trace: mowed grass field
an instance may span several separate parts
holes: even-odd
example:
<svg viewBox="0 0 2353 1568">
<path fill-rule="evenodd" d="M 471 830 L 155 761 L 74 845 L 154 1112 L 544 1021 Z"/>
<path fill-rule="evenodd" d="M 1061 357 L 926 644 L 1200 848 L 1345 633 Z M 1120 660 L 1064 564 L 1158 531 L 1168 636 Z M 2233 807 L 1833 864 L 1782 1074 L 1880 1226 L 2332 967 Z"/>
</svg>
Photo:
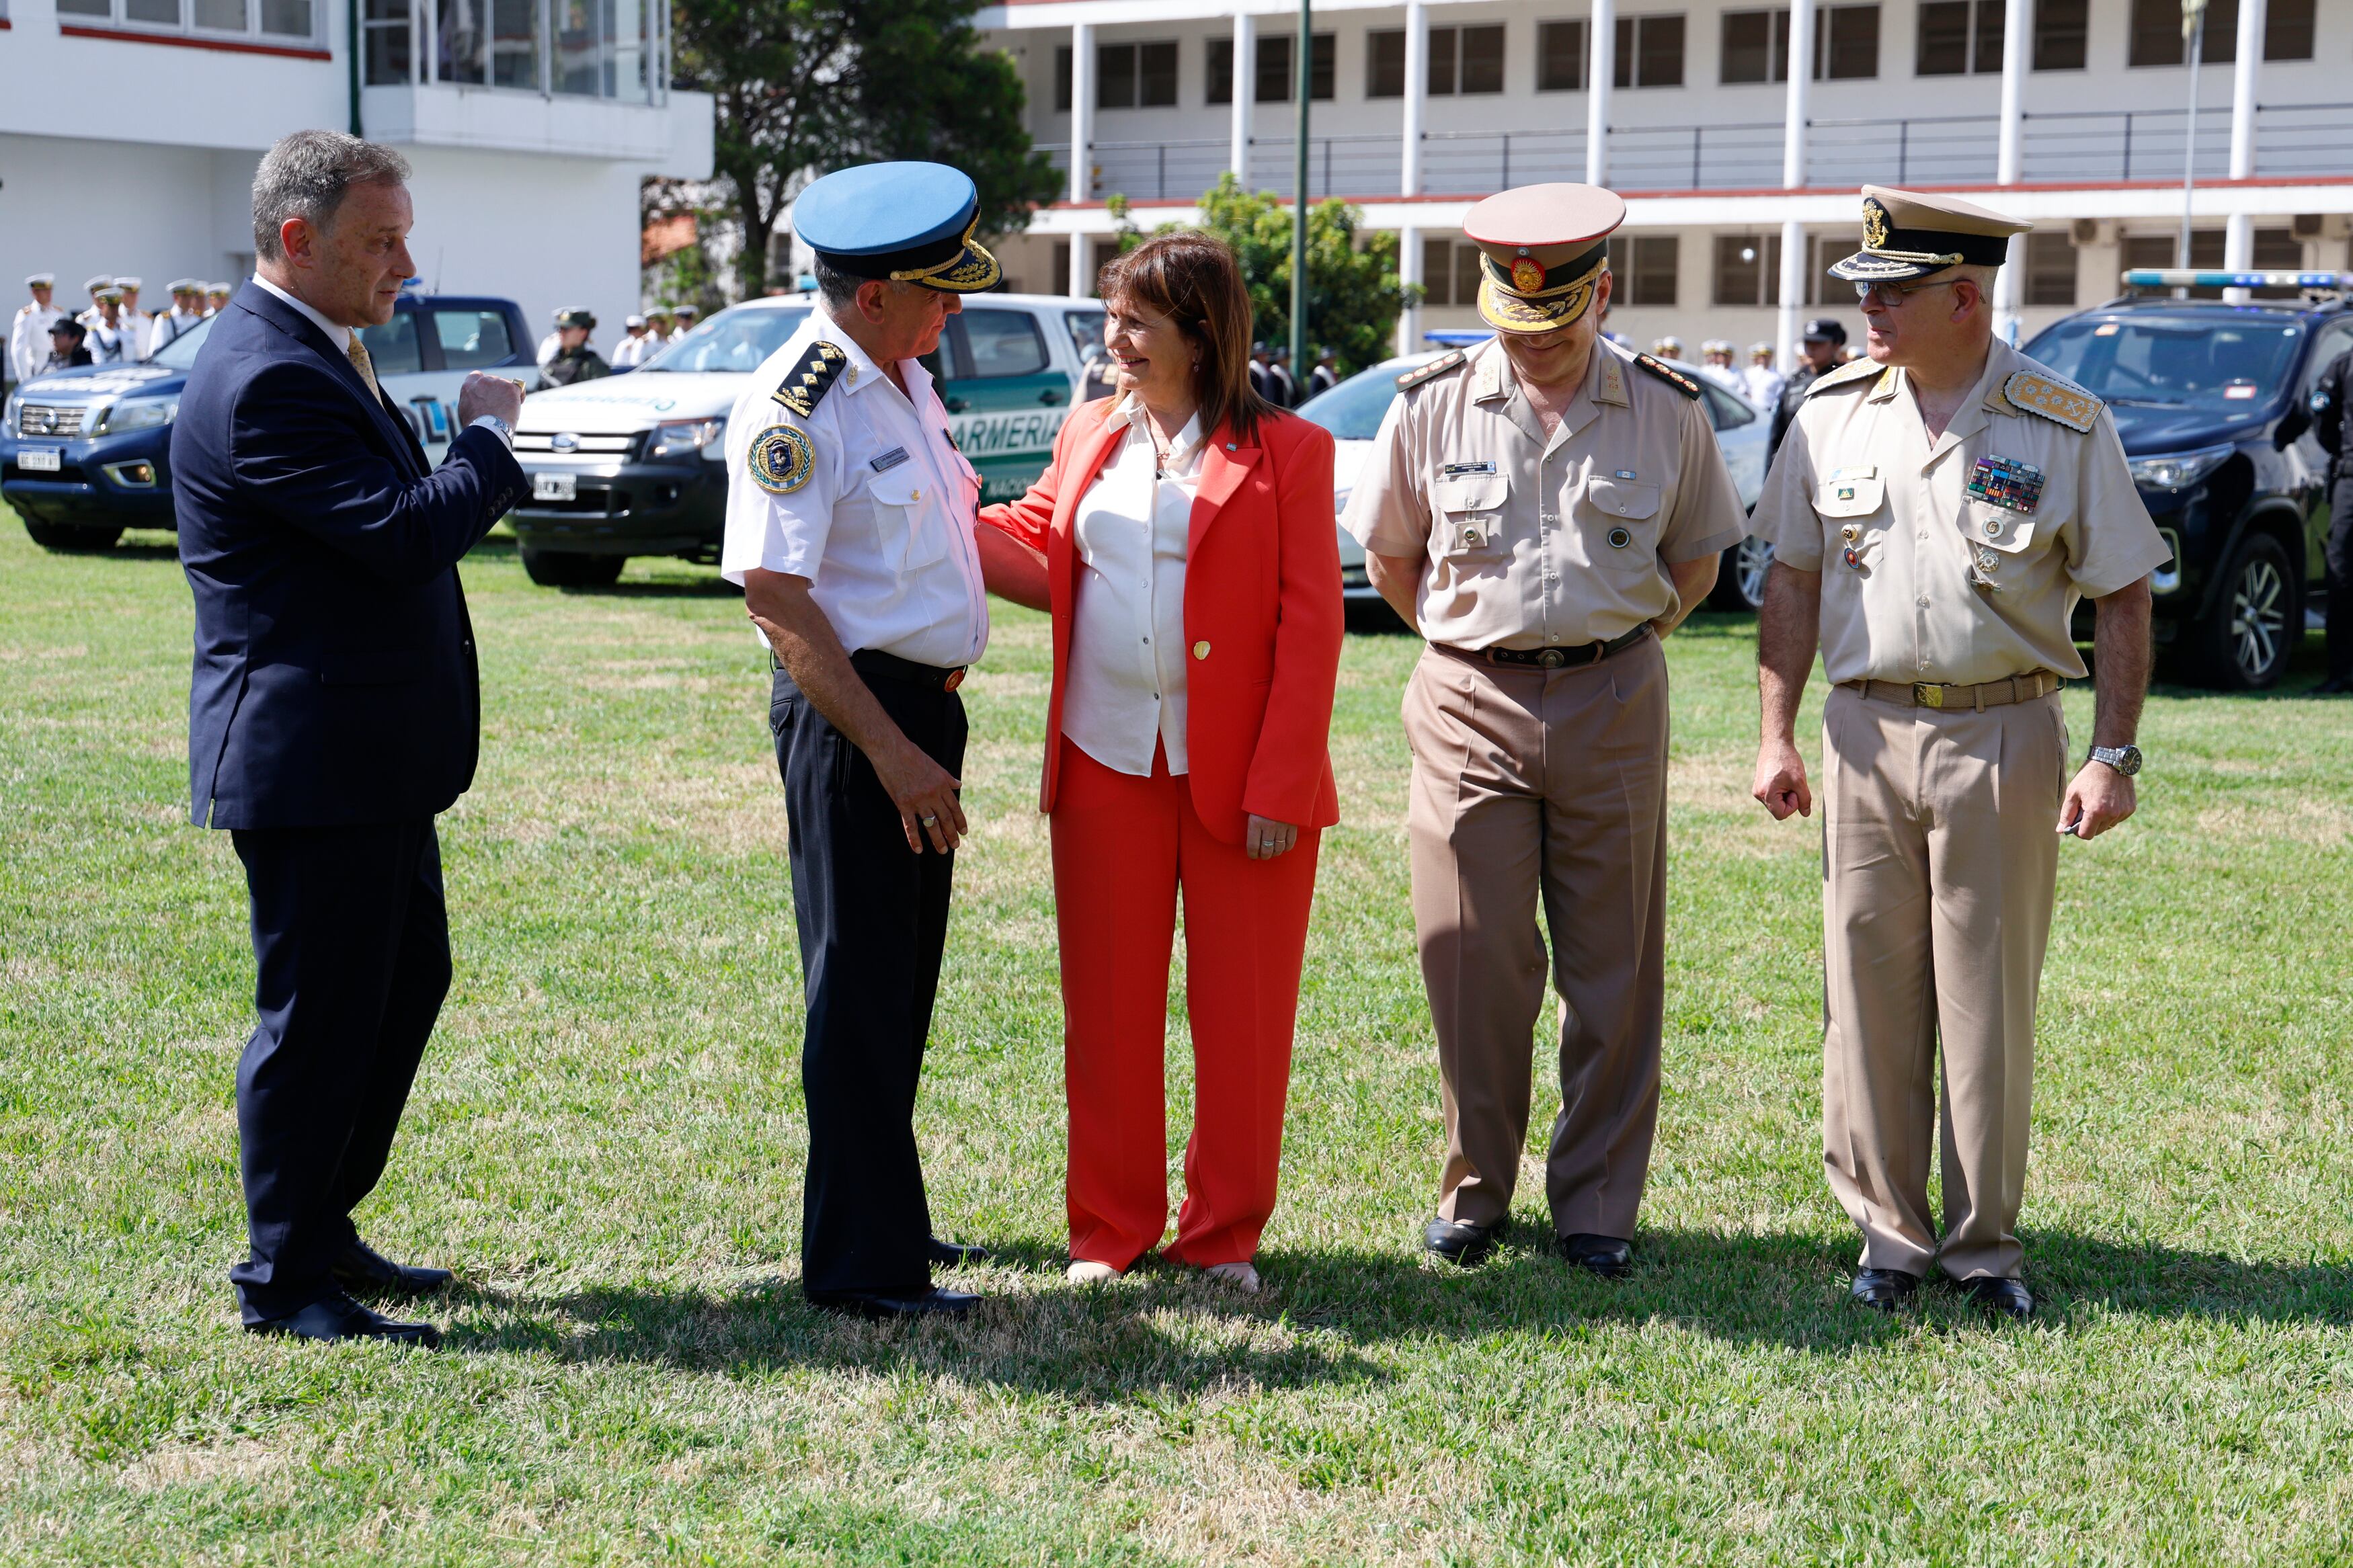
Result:
<svg viewBox="0 0 2353 1568">
<path fill-rule="evenodd" d="M 1346 821 L 1325 840 L 1266 1298 L 1247 1301 L 1158 1265 L 1093 1291 L 1063 1285 L 1061 1064 L 1046 831 L 1033 809 L 1049 659 L 1042 619 L 1006 608 L 969 697 L 973 816 L 919 1123 L 939 1228 L 996 1247 L 983 1312 L 963 1325 L 864 1326 L 814 1314 L 797 1294 L 800 995 L 764 667 L 735 598 L 706 569 L 639 562 L 612 592 L 539 591 L 495 541 L 463 566 L 481 649 L 487 718 L 476 787 L 441 823 L 458 973 L 386 1182 L 359 1218 L 388 1253 L 457 1268 L 442 1353 L 297 1346 L 239 1333 L 223 1272 L 243 1247 L 231 1086 L 251 1006 L 244 890 L 228 839 L 185 821 L 188 595 L 165 534 L 101 557 L 47 556 L 0 519 L 0 1559 L 46 1563 L 2348 1563 L 2353 1547 L 2353 707 L 2296 698 L 2317 676 L 2316 638 L 2284 695 L 2242 700 L 2168 689 L 2149 704 L 2142 813 L 2116 837 L 2066 847 L 2043 1007 L 2025 1237 L 2039 1325 L 1989 1327 L 1942 1289 L 1893 1321 L 1846 1305 L 1855 1241 L 1820 1173 L 1818 829 L 1771 824 L 1746 796 L 1755 732 L 1752 625 L 1704 616 L 1674 639 L 1674 814 L 1665 1105 L 1633 1278 L 1594 1281 L 1545 1256 L 1540 1161 L 1525 1164 L 1513 1247 L 1481 1273 L 1439 1272 L 1418 1253 L 1440 1146 L 1435 1067 L 1408 916 L 1399 689 L 1418 647 L 1403 636 L 1350 637 L 1333 739 Z M 1182 1013 L 1171 1016 L 1172 1172 L 1188 1115 Z M 1539 1046 L 1538 1123 L 1557 1098 Z"/>
</svg>

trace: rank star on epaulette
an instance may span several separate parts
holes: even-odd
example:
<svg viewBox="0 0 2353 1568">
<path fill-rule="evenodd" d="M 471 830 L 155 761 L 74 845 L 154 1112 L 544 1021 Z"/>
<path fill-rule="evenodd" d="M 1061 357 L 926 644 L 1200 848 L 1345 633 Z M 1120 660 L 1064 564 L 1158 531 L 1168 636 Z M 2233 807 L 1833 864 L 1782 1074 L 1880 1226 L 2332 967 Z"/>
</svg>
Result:
<svg viewBox="0 0 2353 1568">
<path fill-rule="evenodd" d="M 1702 395 L 1701 388 L 1695 381 L 1646 353 L 1634 355 L 1634 363 L 1656 377 L 1665 382 L 1688 398 L 1696 399 Z"/>
<path fill-rule="evenodd" d="M 2012 374 L 2003 384 L 2003 395 L 2016 407 L 2037 415 L 2081 433 L 2089 433 L 2094 427 L 2104 405 L 2100 398 L 2037 371 L 2024 370 Z"/>
<path fill-rule="evenodd" d="M 773 400 L 804 419 L 809 418 L 835 379 L 840 375 L 849 359 L 845 351 L 828 342 L 819 341 L 812 344 L 772 394 Z"/>
</svg>

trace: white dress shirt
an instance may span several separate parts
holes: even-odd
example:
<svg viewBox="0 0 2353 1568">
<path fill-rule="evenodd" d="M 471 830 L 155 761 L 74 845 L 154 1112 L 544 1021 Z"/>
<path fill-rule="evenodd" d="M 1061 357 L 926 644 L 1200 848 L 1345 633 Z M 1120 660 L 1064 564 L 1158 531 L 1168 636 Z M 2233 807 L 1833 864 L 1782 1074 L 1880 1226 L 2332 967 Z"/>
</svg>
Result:
<svg viewBox="0 0 2353 1568">
<path fill-rule="evenodd" d="M 1092 759 L 1123 774 L 1150 776 L 1156 740 L 1172 775 L 1187 773 L 1184 587 L 1190 524 L 1203 454 L 1198 416 L 1176 436 L 1165 461 L 1159 460 L 1141 400 L 1129 394 L 1106 421 L 1128 429 L 1082 498 L 1074 518 L 1074 543 L 1085 568 L 1078 581 L 1061 721 L 1062 732 Z"/>
<path fill-rule="evenodd" d="M 729 486 L 721 564 L 723 577 L 739 584 L 753 567 L 803 577 L 845 651 L 876 650 L 934 668 L 965 667 L 978 659 L 987 642 L 988 617 L 974 529 L 982 481 L 951 439 L 945 411 L 928 372 L 914 359 L 897 362 L 906 393 L 819 307 L 754 374 L 731 412 L 724 438 Z M 804 418 L 772 395 L 819 342 L 839 351 L 839 368 Z M 796 431 L 806 444 L 805 465 L 791 447 L 778 447 L 790 489 L 769 490 L 756 480 L 749 460 L 754 443 L 779 426 Z"/>
</svg>

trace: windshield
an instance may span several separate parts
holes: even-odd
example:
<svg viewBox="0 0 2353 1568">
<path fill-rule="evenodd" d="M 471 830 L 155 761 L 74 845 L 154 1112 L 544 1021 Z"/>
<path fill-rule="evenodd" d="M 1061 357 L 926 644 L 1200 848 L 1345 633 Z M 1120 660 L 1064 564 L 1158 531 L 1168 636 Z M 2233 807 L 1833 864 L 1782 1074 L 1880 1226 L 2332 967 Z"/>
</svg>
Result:
<svg viewBox="0 0 2353 1568">
<path fill-rule="evenodd" d="M 737 306 L 722 311 L 702 323 L 644 363 L 635 374 L 656 372 L 752 372 L 786 342 L 811 313 L 807 307 Z"/>
<path fill-rule="evenodd" d="M 150 363 L 175 369 L 186 369 L 192 366 L 197 353 L 217 320 L 216 316 L 206 319 L 177 338 L 153 355 Z"/>
<path fill-rule="evenodd" d="M 1398 394 L 1395 378 L 1414 363 L 1408 360 L 1393 360 L 1363 371 L 1298 406 L 1297 415 L 1329 430 L 1336 439 L 1370 440 L 1375 437 L 1388 408 Z"/>
<path fill-rule="evenodd" d="M 2079 318 L 2056 324 L 2029 343 L 2023 351 L 2058 374 L 2112 403 L 2225 409 L 2271 402 L 2286 385 L 2303 327 L 2273 315 L 2182 313 Z"/>
</svg>

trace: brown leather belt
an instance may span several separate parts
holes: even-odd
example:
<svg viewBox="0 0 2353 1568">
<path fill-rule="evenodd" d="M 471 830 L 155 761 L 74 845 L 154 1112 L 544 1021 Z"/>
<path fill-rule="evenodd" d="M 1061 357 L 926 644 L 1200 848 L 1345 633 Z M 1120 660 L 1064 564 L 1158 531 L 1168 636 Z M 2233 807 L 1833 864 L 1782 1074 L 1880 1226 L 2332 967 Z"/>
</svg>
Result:
<svg viewBox="0 0 2353 1568">
<path fill-rule="evenodd" d="M 1974 686 L 1927 682 L 1908 683 L 1860 679 L 1839 682 L 1838 686 L 1877 700 L 1939 710 L 1970 709 L 1977 710 L 2035 700 L 2061 690 L 2063 683 L 2058 677 L 2043 670 Z"/>
<path fill-rule="evenodd" d="M 1651 630 L 1647 623 L 1617 638 L 1572 647 L 1518 649 L 1493 647 L 1475 649 L 1443 644 L 1431 645 L 1440 650 L 1458 657 L 1496 665 L 1548 668 L 1579 668 L 1596 663 L 1639 642 Z"/>
</svg>

